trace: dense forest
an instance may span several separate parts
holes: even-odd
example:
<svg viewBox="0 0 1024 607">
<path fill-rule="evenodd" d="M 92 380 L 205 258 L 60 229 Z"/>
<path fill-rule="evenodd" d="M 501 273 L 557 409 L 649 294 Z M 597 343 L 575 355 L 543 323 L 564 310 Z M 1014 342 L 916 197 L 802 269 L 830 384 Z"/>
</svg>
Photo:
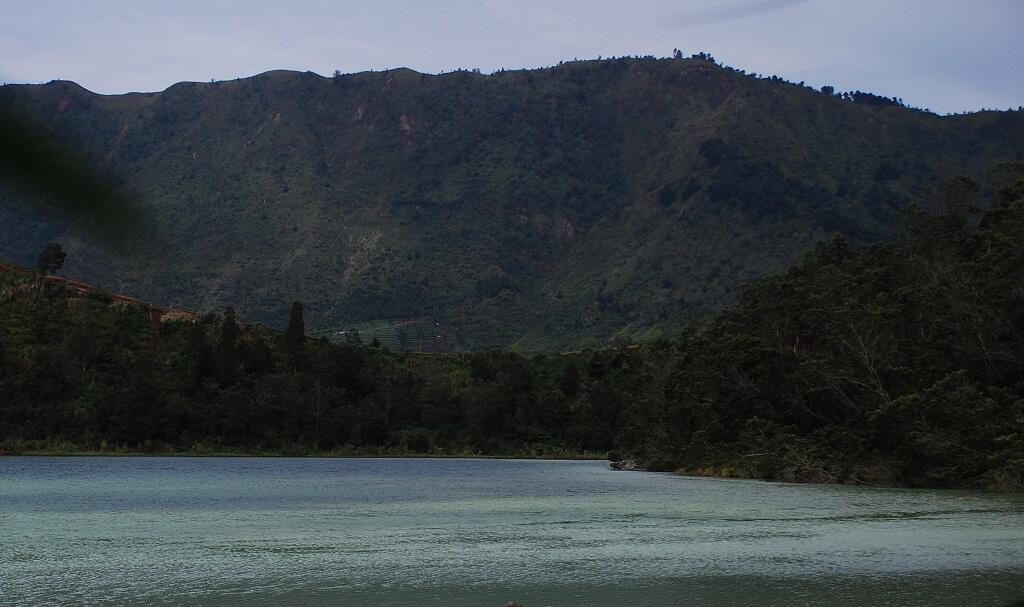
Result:
<svg viewBox="0 0 1024 607">
<path fill-rule="evenodd" d="M 651 345 L 532 355 L 495 351 L 427 355 L 395 352 L 354 338 L 340 344 L 305 337 L 302 305 L 292 304 L 287 333 L 239 322 L 233 309 L 197 317 L 154 313 L 146 305 L 47 278 L 64 260 L 59 247 L 47 247 L 36 272 L 8 268 L 0 274 L 0 447 L 9 452 L 80 450 L 159 452 L 506 454 L 541 456 L 600 454 L 627 465 L 692 473 L 806 481 L 1024 489 L 1024 180 L 1000 191 L 998 203 L 979 215 L 975 206 L 979 186 L 967 178 L 944 181 L 928 199 L 903 210 L 896 239 L 858 250 L 839 237 L 818 244 L 797 267 L 750 285 L 740 301 L 704 321 L 685 324 L 679 340 Z"/>
<path fill-rule="evenodd" d="M 161 92 L 100 96 L 67 81 L 0 87 L 0 141 L 17 117 L 36 127 L 7 148 L 15 174 L 0 184 L 0 259 L 29 266 L 46 241 L 60 241 L 69 253 L 68 275 L 113 291 L 172 306 L 206 310 L 235 306 L 239 317 L 284 329 L 292 299 L 303 301 L 310 334 L 387 321 L 439 323 L 456 349 L 542 351 L 676 340 L 683 320 L 700 320 L 737 298 L 742 286 L 795 264 L 814 243 L 839 232 L 855 247 L 886 240 L 900 209 L 943 176 L 965 174 L 982 183 L 984 200 L 995 198 L 985 171 L 999 161 L 1024 160 L 1024 111 L 987 111 L 946 117 L 901 105 L 898 99 L 857 91 L 820 90 L 719 65 L 707 54 L 673 58 L 633 57 L 569 62 L 546 69 L 430 75 L 403 69 L 331 76 L 281 71 L 223 82 L 177 84 Z M 117 250 L 107 249 L 63 199 L 80 194 L 80 179 L 32 204 L 20 184 L 66 154 L 109 176 L 118 220 L 131 208 L 137 225 L 114 230 L 141 237 Z"/>
</svg>

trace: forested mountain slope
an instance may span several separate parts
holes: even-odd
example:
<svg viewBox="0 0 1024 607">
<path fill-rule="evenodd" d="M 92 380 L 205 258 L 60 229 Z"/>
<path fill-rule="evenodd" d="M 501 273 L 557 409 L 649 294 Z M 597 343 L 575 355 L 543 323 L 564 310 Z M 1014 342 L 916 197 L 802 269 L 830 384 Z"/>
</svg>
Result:
<svg viewBox="0 0 1024 607">
<path fill-rule="evenodd" d="M 975 219 L 962 203 L 973 190 L 970 181 L 956 179 L 941 188 L 947 204 L 931 214 L 914 205 L 902 213 L 898 239 L 855 250 L 839 238 L 817 244 L 797 267 L 752 284 L 737 303 L 687 327 L 674 343 L 530 355 L 499 351 L 440 354 L 398 353 L 352 340 L 339 344 L 303 338 L 298 307 L 285 334 L 237 322 L 233 310 L 195 317 L 26 271 L 0 267 L 0 453 L 80 450 L 169 452 L 392 453 L 558 455 L 600 452 L 644 467 L 707 474 L 821 482 L 1024 488 L 1024 181 L 1002 191 L 997 205 Z"/>
<path fill-rule="evenodd" d="M 320 329 L 379 319 L 438 320 L 459 348 L 503 346 L 538 349 L 657 339 L 678 334 L 680 320 L 700 318 L 735 298 L 741 285 L 794 263 L 816 241 L 840 231 L 855 246 L 887 237 L 898 209 L 943 175 L 966 174 L 988 185 L 988 167 L 1024 155 L 1024 112 L 991 112 L 941 117 L 860 94 L 855 102 L 778 80 L 757 78 L 698 58 L 582 61 L 542 70 L 426 75 L 403 69 L 323 78 L 312 73 L 274 72 L 236 81 L 179 84 L 159 93 L 99 96 L 68 82 L 0 88 L 0 109 L 29 117 L 102 166 L 152 218 L 156 233 L 119 250 L 106 250 L 72 221 L 28 203 L 16 185 L 0 183 L 0 259 L 30 265 L 46 241 L 61 240 L 69 252 L 66 275 L 168 306 L 205 310 L 233 304 L 244 318 L 282 326 L 293 298 L 305 302 L 308 326 Z"/>
</svg>

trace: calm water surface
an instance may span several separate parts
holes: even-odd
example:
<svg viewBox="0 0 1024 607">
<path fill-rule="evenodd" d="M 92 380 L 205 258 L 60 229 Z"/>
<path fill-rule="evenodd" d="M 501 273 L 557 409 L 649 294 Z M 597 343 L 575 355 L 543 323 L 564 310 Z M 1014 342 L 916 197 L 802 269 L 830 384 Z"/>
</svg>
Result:
<svg viewBox="0 0 1024 607">
<path fill-rule="evenodd" d="M 528 607 L 724 605 L 786 605 L 999 606 L 1024 595 L 1024 501 L 1021 497 L 978 493 L 856 488 L 685 478 L 662 474 L 609 471 L 604 462 L 555 462 L 518 460 L 85 458 L 4 457 L 0 459 L 0 605 L 180 605 L 499 606 L 514 598 Z"/>
</svg>

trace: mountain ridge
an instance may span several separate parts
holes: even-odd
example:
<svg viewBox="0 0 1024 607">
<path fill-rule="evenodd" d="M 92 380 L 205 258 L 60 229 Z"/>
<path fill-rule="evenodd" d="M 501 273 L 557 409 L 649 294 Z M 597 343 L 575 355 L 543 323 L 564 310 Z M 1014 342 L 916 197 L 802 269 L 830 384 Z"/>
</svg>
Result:
<svg viewBox="0 0 1024 607">
<path fill-rule="evenodd" d="M 115 254 L 90 243 L 76 226 L 25 204 L 15 190 L 0 185 L 0 217 L 8 227 L 0 257 L 25 264 L 46 240 L 62 239 L 70 252 L 67 273 L 83 280 L 171 306 L 205 310 L 231 304 L 252 320 L 282 325 L 291 299 L 303 300 L 314 329 L 385 318 L 431 317 L 451 328 L 459 347 L 509 346 L 531 350 L 673 337 L 681 320 L 700 318 L 734 298 L 739 286 L 791 264 L 816 241 L 839 231 L 858 244 L 886 238 L 898 209 L 946 175 L 964 173 L 983 182 L 988 166 L 1020 158 L 1024 143 L 1024 119 L 1018 111 L 941 116 L 894 105 L 851 102 L 784 81 L 758 78 L 700 59 L 621 59 L 579 62 L 535 70 L 428 75 L 404 69 L 329 77 L 279 70 L 236 81 L 176 84 L 162 92 L 101 96 L 64 83 L 0 88 L 0 106 L 28 113 L 119 175 L 157 224 L 168 243 L 163 250 Z"/>
</svg>

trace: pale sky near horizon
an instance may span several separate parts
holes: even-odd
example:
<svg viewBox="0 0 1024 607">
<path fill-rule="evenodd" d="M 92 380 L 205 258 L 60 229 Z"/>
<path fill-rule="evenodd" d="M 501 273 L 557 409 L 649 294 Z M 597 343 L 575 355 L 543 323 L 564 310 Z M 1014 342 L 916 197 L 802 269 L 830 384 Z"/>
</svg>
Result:
<svg viewBox="0 0 1024 607">
<path fill-rule="evenodd" d="M 273 69 L 308 70 L 323 74 L 403 67 L 434 73 L 458 68 L 509 69 L 547 66 L 569 59 L 652 54 L 665 57 L 676 47 L 689 54 L 705 49 L 721 62 L 750 72 L 777 74 L 789 80 L 900 97 L 909 104 L 945 113 L 991 108 L 1002 109 L 1024 105 L 1024 0 L 636 0 L 629 2 L 598 0 L 440 0 L 436 1 L 378 0 L 373 2 L 229 0 L 4 0 L 0 15 L 0 82 L 37 82 L 67 78 L 99 93 L 161 90 L 176 82 L 245 77 Z"/>
</svg>

